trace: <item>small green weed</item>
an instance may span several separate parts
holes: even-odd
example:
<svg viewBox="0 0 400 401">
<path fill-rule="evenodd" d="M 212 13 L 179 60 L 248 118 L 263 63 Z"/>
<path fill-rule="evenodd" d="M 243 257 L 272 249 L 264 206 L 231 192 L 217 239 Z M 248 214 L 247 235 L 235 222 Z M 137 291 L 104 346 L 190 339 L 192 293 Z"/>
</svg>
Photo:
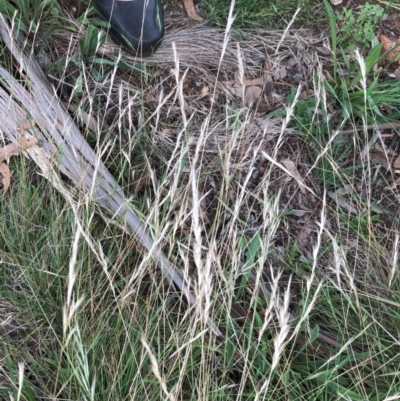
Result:
<svg viewBox="0 0 400 401">
<path fill-rule="evenodd" d="M 358 6 L 359 12 L 357 14 L 351 9 L 344 7 L 342 13 L 337 13 L 337 19 L 340 23 L 340 30 L 338 34 L 338 42 L 339 46 L 353 50 L 358 47 L 365 48 L 369 48 L 374 41 L 375 35 L 375 29 L 384 15 L 384 9 L 379 5 L 366 3 Z"/>
<path fill-rule="evenodd" d="M 351 117 L 366 118 L 367 123 L 383 123 L 392 121 L 398 117 L 398 113 L 399 101 L 397 95 L 399 88 L 399 83 L 396 81 L 382 81 L 379 75 L 372 72 L 381 59 L 382 45 L 378 44 L 373 48 L 365 59 L 360 59 L 356 61 L 351 61 L 343 51 L 342 56 L 345 66 L 346 74 L 337 74 L 336 85 L 325 81 L 325 86 L 329 94 L 332 95 L 340 107 L 343 121 L 347 121 Z M 382 111 L 384 107 L 391 109 L 395 114 L 385 115 Z"/>
<path fill-rule="evenodd" d="M 368 229 L 370 224 L 373 223 L 373 224 L 381 222 L 381 221 L 377 215 L 370 216 L 366 210 L 362 210 L 359 214 L 349 219 L 349 227 L 350 227 L 354 230 L 359 233 L 368 233 Z"/>
<path fill-rule="evenodd" d="M 336 103 L 337 109 L 341 111 L 341 118 L 342 124 L 350 119 L 358 118 L 363 119 L 368 123 L 374 123 L 378 124 L 392 121 L 398 118 L 398 115 L 400 103 L 396 94 L 400 88 L 398 81 L 382 81 L 380 75 L 374 73 L 374 67 L 378 65 L 382 57 L 382 44 L 377 44 L 371 49 L 368 55 L 364 58 L 358 53 L 357 60 L 351 59 L 342 49 L 341 54 L 342 64 L 339 65 L 339 51 L 340 45 L 339 36 L 336 30 L 336 16 L 328 2 L 325 0 L 324 3 L 328 13 L 331 31 L 332 48 L 335 56 L 333 61 L 334 77 L 334 84 L 325 80 L 324 85 L 328 93 L 332 96 Z M 390 115 L 382 113 L 384 109 L 391 109 Z M 344 71 L 344 73 L 339 73 L 339 71 Z"/>
<path fill-rule="evenodd" d="M 58 26 L 62 26 L 63 15 L 58 2 L 50 0 L 17 0 L 12 2 L 4 1 L 4 0 L 0 2 L 0 13 L 2 14 L 11 20 L 15 20 L 16 26 L 26 34 L 33 33 L 37 33 L 39 29 L 43 32 L 45 37 L 49 37 L 54 29 Z"/>
</svg>

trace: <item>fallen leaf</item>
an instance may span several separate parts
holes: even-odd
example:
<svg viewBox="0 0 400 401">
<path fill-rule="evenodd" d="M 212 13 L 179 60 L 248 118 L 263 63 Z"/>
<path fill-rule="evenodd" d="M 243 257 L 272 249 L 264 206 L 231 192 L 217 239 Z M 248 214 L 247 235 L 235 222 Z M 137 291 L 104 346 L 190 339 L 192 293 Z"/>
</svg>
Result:
<svg viewBox="0 0 400 401">
<path fill-rule="evenodd" d="M 260 85 L 258 86 L 263 86 L 264 80 L 261 78 L 256 78 L 252 79 L 245 79 L 244 84 L 247 86 L 255 86 Z"/>
<path fill-rule="evenodd" d="M 8 165 L 6 163 L 2 162 L 1 164 L 0 162 L 0 192 L 3 196 L 6 193 L 10 185 L 10 173 Z"/>
<path fill-rule="evenodd" d="M 317 51 L 324 55 L 329 56 L 333 55 L 332 54 L 332 50 L 330 48 L 323 46 L 319 46 L 321 47 L 316 47 Z"/>
<path fill-rule="evenodd" d="M 248 86 L 263 86 L 264 82 L 264 79 L 262 78 L 255 78 L 253 79 L 243 78 L 243 82 L 241 81 L 239 71 L 236 71 L 234 75 L 234 83 L 239 85 Z M 233 82 L 231 81 L 226 81 L 229 82 Z"/>
<path fill-rule="evenodd" d="M 210 219 L 208 213 L 207 214 L 207 209 L 202 205 L 200 205 L 199 212 L 200 212 L 199 214 L 202 220 L 206 223 L 210 223 Z"/>
<path fill-rule="evenodd" d="M 261 95 L 264 90 L 260 87 L 255 85 L 251 85 L 252 83 L 257 84 L 263 85 L 263 79 L 259 78 L 255 79 L 243 79 L 243 85 L 238 82 L 239 80 L 238 74 L 236 72 L 234 81 L 227 81 L 223 82 L 231 93 L 233 95 L 239 97 L 243 99 L 243 106 L 249 106 L 255 102 Z"/>
<path fill-rule="evenodd" d="M 338 195 L 338 193 L 332 192 L 328 192 L 328 196 L 332 199 L 336 201 L 342 208 L 353 214 L 358 214 L 358 210 L 346 199 Z"/>
<path fill-rule="evenodd" d="M 289 58 L 286 63 L 286 68 L 289 69 L 296 69 L 300 68 L 300 63 L 297 57 L 293 56 Z"/>
<path fill-rule="evenodd" d="M 19 146 L 21 151 L 24 150 L 28 149 L 30 147 L 38 144 L 38 140 L 32 136 L 28 134 L 25 134 L 24 136 L 20 138 Z"/>
<path fill-rule="evenodd" d="M 335 6 L 342 4 L 343 0 L 330 0 L 331 4 Z"/>
<path fill-rule="evenodd" d="M 393 39 L 393 40 L 384 35 L 379 36 L 379 40 L 382 44 L 384 52 L 388 52 L 386 56 L 386 59 L 388 62 L 399 61 L 400 57 L 400 39 Z"/>
<path fill-rule="evenodd" d="M 244 100 L 243 102 L 245 106 L 249 106 L 255 102 L 261 95 L 263 91 L 262 90 L 259 86 L 248 86 L 245 91 L 244 96 Z"/>
<path fill-rule="evenodd" d="M 398 168 L 400 168 L 400 154 L 395 161 L 394 163 L 394 167 L 397 169 Z"/>
<path fill-rule="evenodd" d="M 24 150 L 36 144 L 37 144 L 37 140 L 33 137 L 27 134 L 25 136 L 21 138 L 19 143 L 17 145 L 16 143 L 12 143 L 1 148 L 0 149 L 0 162 L 1 162 L 6 159 L 19 153 L 19 152 Z"/>
<path fill-rule="evenodd" d="M 375 206 L 371 204 L 370 207 L 373 212 L 377 214 L 382 214 L 384 213 L 380 208 L 376 207 Z"/>
<path fill-rule="evenodd" d="M 395 79 L 400 80 L 400 66 L 396 68 L 394 72 L 395 76 Z"/>
<path fill-rule="evenodd" d="M 304 91 L 302 91 L 298 97 L 299 100 L 304 100 L 314 96 L 314 92 L 311 90 L 306 88 Z"/>
<path fill-rule="evenodd" d="M 187 99 L 183 99 L 183 109 L 185 112 L 185 114 L 189 114 L 191 111 L 191 107 L 186 100 Z M 170 107 L 170 111 L 176 113 L 182 112 L 182 106 L 180 105 L 173 105 Z"/>
<path fill-rule="evenodd" d="M 302 194 L 306 194 L 306 189 L 304 185 L 303 180 L 294 162 L 289 159 L 287 159 L 282 161 L 282 163 L 286 168 L 289 172 L 293 178 L 295 178 L 299 185 L 300 190 Z"/>
<path fill-rule="evenodd" d="M 273 73 L 273 76 L 275 80 L 279 80 L 284 79 L 287 75 L 287 71 L 285 66 L 283 64 L 281 67 L 276 69 Z"/>
<path fill-rule="evenodd" d="M 237 69 L 234 75 L 234 82 L 239 85 L 244 85 L 244 82 L 243 82 L 242 82 L 240 74 L 238 70 Z M 243 78 L 243 81 L 245 80 L 244 76 Z"/>
<path fill-rule="evenodd" d="M 20 149 L 19 145 L 14 143 L 12 143 L 10 144 L 5 146 L 1 148 L 0 149 L 0 162 L 3 161 L 8 158 L 19 153 Z"/>
<path fill-rule="evenodd" d="M 19 143 L 12 143 L 1 148 L 0 149 L 0 193 L 4 195 L 7 191 L 10 185 L 10 173 L 8 165 L 3 161 L 6 159 L 17 154 L 22 151 L 36 144 L 37 144 L 37 140 L 30 135 L 27 134 L 21 138 Z M 24 130 L 32 128 L 32 126 L 30 123 L 27 127 L 21 126 L 19 130 Z"/>
<path fill-rule="evenodd" d="M 35 127 L 35 122 L 33 121 L 31 122 L 27 122 L 21 125 L 18 129 L 19 131 L 23 131 L 28 130 Z"/>
<path fill-rule="evenodd" d="M 209 86 L 204 86 L 201 90 L 201 95 L 205 95 L 209 93 L 210 89 Z"/>
<path fill-rule="evenodd" d="M 224 83 L 230 92 L 235 96 L 242 98 L 244 97 L 244 89 L 242 85 L 238 84 L 233 81 L 225 81 Z"/>
<path fill-rule="evenodd" d="M 348 195 L 355 191 L 354 187 L 350 185 L 346 185 L 345 187 L 341 188 L 338 189 L 334 192 L 335 196 L 344 197 L 342 196 Z M 361 190 L 363 187 L 360 185 L 360 186 L 356 188 L 359 190 Z"/>
<path fill-rule="evenodd" d="M 299 247 L 301 251 L 307 254 L 308 253 L 308 249 L 307 249 L 310 244 L 311 234 L 312 234 L 312 230 L 310 226 L 310 220 L 307 220 L 304 225 L 302 229 L 297 237 Z"/>
<path fill-rule="evenodd" d="M 132 171 L 132 175 L 133 187 L 135 191 L 139 192 L 145 190 L 145 189 L 150 187 L 151 188 L 152 183 L 150 173 L 149 175 L 146 171 L 145 167 L 142 171 Z"/>
<path fill-rule="evenodd" d="M 94 132 L 96 132 L 98 125 L 97 119 L 96 116 L 91 113 L 90 114 L 84 111 L 79 107 L 76 106 L 69 102 L 63 102 L 63 103 L 68 110 L 76 115 L 81 122 L 90 130 Z"/>
<path fill-rule="evenodd" d="M 300 83 L 301 80 L 303 80 L 303 73 L 300 62 L 297 58 L 293 56 L 288 59 L 286 63 L 286 67 L 288 76 L 290 80 L 294 83 Z"/>
<path fill-rule="evenodd" d="M 387 163 L 388 161 L 388 155 L 383 150 L 378 148 L 374 148 L 371 152 L 371 159 L 375 161 L 383 163 Z"/>
<path fill-rule="evenodd" d="M 203 21 L 203 18 L 198 15 L 195 9 L 194 5 L 193 0 L 183 0 L 183 2 L 185 9 L 187 13 L 190 18 L 199 22 Z"/>
<path fill-rule="evenodd" d="M 399 178 L 395 180 L 390 184 L 392 185 L 384 187 L 384 190 L 392 190 L 397 188 L 397 185 L 400 185 L 400 178 Z"/>
<path fill-rule="evenodd" d="M 361 162 L 365 162 L 369 157 L 371 150 L 373 147 L 378 137 L 377 135 L 374 135 L 368 142 L 365 147 L 361 151 L 359 154 L 359 158 L 358 158 Z"/>
<path fill-rule="evenodd" d="M 294 209 L 290 211 L 291 215 L 298 217 L 303 217 L 305 215 L 310 213 L 310 211 L 304 210 L 294 210 Z"/>
<path fill-rule="evenodd" d="M 327 80 L 331 83 L 336 84 L 336 82 L 334 78 L 332 76 L 328 70 L 323 69 L 323 72 Z"/>
<path fill-rule="evenodd" d="M 250 79 L 244 78 L 242 83 L 241 81 L 239 71 L 236 71 L 234 75 L 234 82 L 237 84 L 245 86 L 255 86 L 259 85 L 262 86 L 264 81 L 263 78 L 258 78 Z"/>
<path fill-rule="evenodd" d="M 273 78 L 267 77 L 264 87 L 265 94 L 268 96 L 271 95 L 274 88 L 273 82 L 272 79 Z"/>
</svg>

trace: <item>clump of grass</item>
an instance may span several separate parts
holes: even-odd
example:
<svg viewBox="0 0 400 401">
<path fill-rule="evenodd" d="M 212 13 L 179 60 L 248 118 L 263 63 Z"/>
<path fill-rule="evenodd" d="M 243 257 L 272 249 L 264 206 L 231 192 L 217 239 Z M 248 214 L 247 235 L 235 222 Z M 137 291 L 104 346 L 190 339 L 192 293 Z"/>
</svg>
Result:
<svg viewBox="0 0 400 401">
<path fill-rule="evenodd" d="M 362 47 L 369 48 L 375 40 L 375 31 L 384 15 L 384 8 L 379 5 L 367 3 L 365 4 L 359 5 L 356 11 L 344 7 L 341 13 L 337 13 L 337 18 L 341 25 L 339 39 L 339 45 L 342 47 L 349 47 L 349 49 L 354 50 L 358 47 Z"/>
</svg>

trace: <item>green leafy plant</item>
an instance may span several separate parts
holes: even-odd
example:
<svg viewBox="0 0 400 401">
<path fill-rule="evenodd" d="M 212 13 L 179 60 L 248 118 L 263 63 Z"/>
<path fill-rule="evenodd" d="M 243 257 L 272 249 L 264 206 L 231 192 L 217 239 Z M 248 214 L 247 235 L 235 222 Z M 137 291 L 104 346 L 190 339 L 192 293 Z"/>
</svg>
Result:
<svg viewBox="0 0 400 401">
<path fill-rule="evenodd" d="M 370 216 L 366 210 L 362 210 L 359 214 L 349 219 L 349 227 L 350 227 L 357 232 L 361 233 L 367 233 L 369 224 L 373 223 L 377 223 L 381 222 L 380 218 L 376 215 Z"/>
<path fill-rule="evenodd" d="M 382 81 L 380 75 L 372 73 L 373 69 L 379 62 L 381 58 L 382 45 L 378 44 L 373 48 L 365 59 L 360 58 L 358 61 L 351 61 L 343 51 L 342 54 L 346 69 L 346 74 L 339 74 L 335 84 L 325 81 L 325 86 L 327 90 L 337 102 L 342 115 L 342 121 L 346 121 L 350 118 L 363 118 L 369 123 L 379 124 L 397 120 L 399 116 L 399 109 L 400 103 L 397 94 L 400 89 L 400 85 L 398 81 Z M 390 114 L 384 113 L 384 108 L 392 110 Z"/>
<path fill-rule="evenodd" d="M 18 0 L 11 2 L 4 0 L 0 2 L 0 13 L 2 14 L 14 22 L 18 28 L 22 30 L 25 34 L 36 33 L 40 28 L 44 33 L 44 35 L 48 37 L 56 26 L 60 25 L 63 16 L 58 2 L 50 0 Z"/>
<path fill-rule="evenodd" d="M 359 12 L 357 14 L 351 9 L 344 7 L 342 13 L 337 13 L 337 19 L 340 23 L 340 29 L 338 37 L 338 44 L 343 47 L 354 49 L 357 47 L 367 48 L 371 46 L 375 37 L 374 33 L 376 28 L 384 14 L 384 9 L 379 5 L 371 4 L 367 3 L 358 6 Z"/>
<path fill-rule="evenodd" d="M 378 44 L 373 47 L 364 59 L 360 54 L 355 61 L 348 56 L 340 45 L 339 36 L 336 29 L 336 16 L 328 2 L 325 0 L 324 2 L 328 13 L 331 31 L 332 50 L 334 55 L 333 62 L 334 82 L 324 81 L 324 85 L 327 91 L 333 98 L 336 102 L 341 113 L 341 118 L 342 124 L 350 119 L 358 118 L 363 119 L 369 123 L 379 124 L 389 122 L 398 119 L 398 115 L 400 103 L 396 94 L 400 90 L 400 85 L 398 81 L 382 81 L 380 75 L 373 73 L 374 67 L 378 65 L 382 57 L 382 45 Z M 391 115 L 382 113 L 384 108 L 391 108 Z M 339 63 L 339 55 L 341 55 L 341 63 Z"/>
</svg>

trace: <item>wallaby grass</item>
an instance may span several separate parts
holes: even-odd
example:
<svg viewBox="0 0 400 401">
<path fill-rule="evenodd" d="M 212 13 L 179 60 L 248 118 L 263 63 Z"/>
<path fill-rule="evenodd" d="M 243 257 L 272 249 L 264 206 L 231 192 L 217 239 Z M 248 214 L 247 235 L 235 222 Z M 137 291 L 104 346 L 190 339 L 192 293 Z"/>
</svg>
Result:
<svg viewBox="0 0 400 401">
<path fill-rule="evenodd" d="M 176 64 L 136 66 L 135 72 L 122 72 L 120 61 L 105 63 L 94 58 L 92 36 L 84 44 L 79 36 L 69 36 L 70 47 L 50 45 L 52 62 L 62 60 L 66 54 L 77 63 L 53 65 L 50 73 L 67 88 L 68 102 L 89 114 L 76 117 L 89 142 L 97 149 L 128 195 L 130 203 L 172 261 L 192 279 L 199 308 L 188 309 L 181 297 L 162 278 L 150 257 L 120 225 L 71 188 L 71 196 L 65 199 L 37 172 L 37 168 L 22 156 L 11 159 L 12 186 L 0 203 L 0 335 L 3 343 L 0 353 L 0 389 L 3 399 L 174 400 L 393 400 L 399 398 L 399 241 L 398 188 L 386 189 L 392 178 L 367 157 L 358 159 L 372 139 L 366 130 L 350 138 L 338 131 L 367 122 L 382 124 L 381 115 L 360 100 L 347 101 L 354 89 L 348 85 L 329 86 L 318 70 L 313 71 L 313 98 L 299 99 L 301 90 L 294 85 L 272 116 L 258 108 L 243 109 L 232 97 L 214 109 L 193 95 L 196 108 L 186 115 L 183 99 L 192 99 L 184 77 L 197 76 Z M 307 189 L 304 195 L 281 161 L 295 158 Z M 209 314 L 225 334 L 218 338 L 205 323 Z M 201 74 L 206 84 L 214 72 Z M 94 118 L 94 126 L 89 130 L 87 116 Z M 78 28 L 68 17 L 70 30 Z M 395 99 L 388 104 L 396 113 Z M 344 104 L 348 113 L 340 114 Z"/>
<path fill-rule="evenodd" d="M 343 268 L 318 287 L 309 279 L 310 290 L 302 280 L 310 274 L 324 275 L 321 269 L 328 261 L 320 260 L 319 267 L 286 259 L 282 265 L 298 282 L 289 288 L 298 295 L 279 304 L 275 293 L 269 303 L 250 291 L 249 298 L 242 294 L 243 305 L 249 304 L 254 316 L 244 327 L 224 313 L 235 295 L 249 291 L 248 286 L 236 285 L 234 292 L 232 286 L 240 275 L 240 266 L 235 265 L 242 259 L 259 266 L 266 257 L 268 236 L 252 236 L 253 248 L 251 252 L 244 243 L 237 250 L 225 279 L 227 287 L 220 283 L 212 294 L 217 294 L 222 314 L 218 321 L 227 327 L 228 342 L 214 342 L 191 320 L 176 298 L 169 298 L 166 288 L 156 284 L 150 266 L 140 272 L 131 268 L 140 264 L 137 247 L 133 247 L 131 239 L 91 214 L 85 206 L 80 223 L 88 240 L 81 237 L 76 225 L 79 218 L 48 182 L 31 176 L 36 168 L 23 160 L 16 161 L 14 178 L 20 185 L 14 185 L 9 196 L 10 203 L 2 206 L 2 313 L 5 342 L 2 349 L 4 394 L 18 394 L 18 362 L 24 362 L 22 399 L 34 399 L 52 394 L 58 398 L 123 399 L 135 398 L 158 399 L 164 381 L 169 391 L 185 399 L 212 398 L 219 399 L 254 398 L 254 390 L 249 383 L 265 384 L 268 376 L 272 383 L 261 390 L 267 399 L 278 396 L 293 399 L 333 399 L 344 393 L 351 399 L 381 399 L 377 395 L 398 393 L 395 374 L 389 367 L 395 365 L 398 358 L 397 329 L 398 279 L 394 280 L 390 289 L 383 281 L 373 282 L 382 272 L 358 271 L 355 277 L 344 260 L 340 244 L 346 244 L 346 238 L 339 238 L 330 253 L 328 244 L 322 244 L 318 254 L 329 253 Z M 316 338 L 318 327 L 332 333 L 344 346 L 329 358 L 318 357 L 305 348 L 287 342 L 283 349 L 279 349 L 279 325 L 276 337 L 272 336 L 274 324 L 262 325 L 266 316 L 259 315 L 259 308 L 276 308 L 281 325 L 290 302 L 296 302 L 297 319 L 305 318 L 309 331 L 308 342 Z M 360 253 L 368 248 L 375 251 L 359 257 L 363 263 L 370 261 L 368 268 L 373 269 L 377 260 L 390 257 L 367 237 L 365 245 L 360 237 L 356 237 L 359 243 L 353 251 Z M 72 305 L 83 295 L 82 302 L 70 319 L 63 318 L 67 294 L 73 288 Z M 153 367 L 159 374 L 159 379 L 152 371 L 144 343 L 157 356 Z M 372 369 L 365 361 L 372 357 L 381 367 Z M 317 297 L 312 313 L 307 311 L 313 295 Z M 280 293 L 284 287 L 275 280 L 272 284 Z M 355 232 L 342 230 L 340 235 L 353 237 Z M 270 354 L 277 364 L 272 374 Z M 12 325 L 18 332 L 7 332 Z M 206 264 L 212 255 L 204 257 Z M 273 204 L 268 211 L 273 215 Z"/>
</svg>

